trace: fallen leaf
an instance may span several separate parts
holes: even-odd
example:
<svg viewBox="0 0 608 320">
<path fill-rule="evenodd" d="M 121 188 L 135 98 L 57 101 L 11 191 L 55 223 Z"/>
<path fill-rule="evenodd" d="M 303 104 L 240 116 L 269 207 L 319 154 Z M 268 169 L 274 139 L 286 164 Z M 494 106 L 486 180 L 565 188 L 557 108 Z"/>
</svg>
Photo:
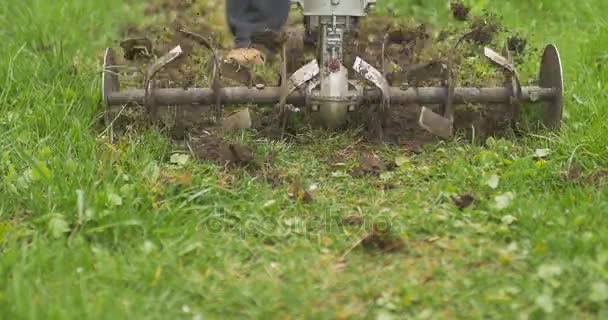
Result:
<svg viewBox="0 0 608 320">
<path fill-rule="evenodd" d="M 495 197 L 495 208 L 499 210 L 502 210 L 508 207 L 514 199 L 515 198 L 515 194 L 511 192 L 507 192 L 507 193 L 502 194 Z"/>
<path fill-rule="evenodd" d="M 396 156 L 395 161 L 396 166 L 400 167 L 409 162 L 409 159 L 405 157 L 397 157 Z"/>
<path fill-rule="evenodd" d="M 59 214 L 54 214 L 49 221 L 48 226 L 49 233 L 50 233 L 52 237 L 57 238 L 61 237 L 64 234 L 70 231 L 69 225 L 66 220 L 65 220 L 63 215 Z"/>
<path fill-rule="evenodd" d="M 551 264 L 542 264 L 538 269 L 537 274 L 540 278 L 545 280 L 558 276 L 562 273 L 562 269 L 559 265 Z"/>
<path fill-rule="evenodd" d="M 593 284 L 592 283 L 591 290 L 590 299 L 595 302 L 599 302 L 597 303 L 608 301 L 608 285 L 604 282 L 597 282 Z"/>
<path fill-rule="evenodd" d="M 501 222 L 505 225 L 510 225 L 517 221 L 517 218 L 511 215 L 506 215 L 501 218 Z"/>
<path fill-rule="evenodd" d="M 160 169 L 158 165 L 154 162 L 151 162 L 145 167 L 143 171 L 143 175 L 148 181 L 148 182 L 153 184 L 157 182 L 160 177 Z"/>
<path fill-rule="evenodd" d="M 189 162 L 190 156 L 186 154 L 182 154 L 176 153 L 171 156 L 170 161 L 173 165 L 174 164 L 181 166 L 182 166 Z"/>
<path fill-rule="evenodd" d="M 266 202 L 265 202 L 262 207 L 265 208 L 267 208 L 273 206 L 275 203 L 276 205 L 276 200 L 270 200 Z"/>
<path fill-rule="evenodd" d="M 232 113 L 226 116 L 223 121 L 223 126 L 224 130 L 229 131 L 235 131 L 247 129 L 251 128 L 252 122 L 250 113 L 249 108 L 243 108 Z"/>
<path fill-rule="evenodd" d="M 498 175 L 494 174 L 487 180 L 486 184 L 490 187 L 490 188 L 495 189 L 498 187 L 500 179 Z"/>
<path fill-rule="evenodd" d="M 536 149 L 535 152 L 535 157 L 540 159 L 545 158 L 551 153 L 550 149 Z"/>
<path fill-rule="evenodd" d="M 550 295 L 546 294 L 545 294 L 538 296 L 535 300 L 536 305 L 542 310 L 546 313 L 553 313 L 554 309 L 554 306 L 553 299 Z"/>
<path fill-rule="evenodd" d="M 124 203 L 123 202 L 122 198 L 118 195 L 114 193 L 109 193 L 107 197 L 109 202 L 112 206 L 120 206 Z"/>
</svg>

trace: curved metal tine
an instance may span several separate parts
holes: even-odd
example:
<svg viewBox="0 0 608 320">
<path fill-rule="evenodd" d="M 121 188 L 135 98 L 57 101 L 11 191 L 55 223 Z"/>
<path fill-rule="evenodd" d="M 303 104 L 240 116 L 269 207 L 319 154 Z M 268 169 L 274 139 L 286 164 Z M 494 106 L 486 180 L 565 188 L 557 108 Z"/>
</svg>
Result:
<svg viewBox="0 0 608 320">
<path fill-rule="evenodd" d="M 320 68 L 316 59 L 310 62 L 299 69 L 292 74 L 289 79 L 288 86 L 289 93 L 294 91 L 317 76 L 320 72 Z"/>
<path fill-rule="evenodd" d="M 384 74 L 384 52 L 382 54 L 382 64 L 383 72 L 381 72 L 359 57 L 356 58 L 352 69 L 361 75 L 381 90 L 382 96 L 382 101 L 380 107 L 380 111 L 378 115 L 378 131 L 379 139 L 383 140 L 383 132 L 386 118 L 385 117 L 387 111 L 390 106 L 390 85 Z M 384 44 L 382 49 L 384 50 Z"/>
<path fill-rule="evenodd" d="M 160 71 L 169 64 L 174 61 L 184 53 L 180 45 L 176 47 L 160 58 L 148 68 L 146 74 L 144 84 L 145 93 L 144 100 L 144 104 L 149 113 L 153 107 L 150 105 L 150 101 L 152 85 L 152 81 L 156 75 Z"/>
<path fill-rule="evenodd" d="M 353 70 L 354 70 L 368 80 L 378 87 L 381 91 L 383 96 L 382 109 L 390 107 L 390 85 L 387 80 L 381 72 L 365 61 L 359 57 L 357 57 L 353 66 Z"/>
<path fill-rule="evenodd" d="M 510 63 L 512 67 L 512 71 L 508 72 L 508 76 L 506 85 L 511 88 L 511 95 L 510 102 L 513 121 L 512 124 L 513 129 L 515 129 L 516 121 L 519 117 L 521 105 L 521 98 L 523 94 L 522 91 L 520 79 L 517 69 L 514 62 L 513 56 L 509 48 L 507 41 L 504 46 L 502 52 L 504 58 Z"/>
<path fill-rule="evenodd" d="M 212 41 L 198 34 L 184 29 L 180 29 L 179 32 L 183 34 L 188 38 L 194 41 L 210 50 L 213 56 L 214 65 L 213 70 L 212 88 L 215 94 L 216 121 L 221 121 L 222 116 L 223 112 L 223 108 L 221 104 L 221 96 L 220 91 L 222 87 L 221 82 L 221 64 L 217 50 L 212 44 Z"/>
<path fill-rule="evenodd" d="M 489 59 L 492 61 L 505 69 L 510 72 L 514 72 L 515 69 L 513 63 L 508 59 L 504 57 L 500 54 L 491 49 L 492 48 L 485 47 L 484 50 L 484 55 Z"/>
<path fill-rule="evenodd" d="M 289 113 L 287 109 L 286 111 L 285 105 L 290 92 L 289 91 L 289 81 L 287 78 L 287 51 L 286 42 L 283 42 L 281 50 L 281 61 L 282 59 L 281 68 L 281 85 L 280 96 L 279 101 L 277 105 L 279 110 L 279 118 L 281 122 L 281 139 L 283 139 L 284 135 L 287 125 Z"/>
</svg>

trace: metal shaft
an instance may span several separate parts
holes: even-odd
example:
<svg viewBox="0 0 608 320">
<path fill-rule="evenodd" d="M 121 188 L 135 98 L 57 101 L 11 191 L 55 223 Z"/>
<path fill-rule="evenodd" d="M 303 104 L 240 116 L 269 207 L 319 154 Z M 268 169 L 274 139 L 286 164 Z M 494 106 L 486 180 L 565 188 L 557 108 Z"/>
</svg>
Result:
<svg viewBox="0 0 608 320">
<path fill-rule="evenodd" d="M 150 93 L 150 100 L 159 105 L 187 105 L 192 104 L 211 105 L 215 103 L 215 95 L 213 90 L 209 88 L 199 88 L 181 89 L 174 88 L 170 89 L 157 89 Z M 244 104 L 248 103 L 261 104 L 276 104 L 280 96 L 280 87 L 267 87 L 263 89 L 236 87 L 224 87 L 217 92 L 223 104 Z M 439 104 L 444 103 L 448 93 L 445 87 L 427 87 L 403 89 L 392 87 L 390 91 L 391 102 L 396 105 L 412 103 L 427 104 Z M 454 102 L 458 104 L 471 103 L 508 103 L 512 95 L 510 89 L 502 87 L 481 88 L 469 87 L 461 87 L 454 90 Z M 109 106 L 117 106 L 129 104 L 143 104 L 145 99 L 145 90 L 128 90 L 111 92 L 105 97 Z M 558 90 L 552 88 L 530 87 L 523 87 L 521 100 L 534 102 L 539 101 L 550 101 L 556 98 L 559 94 Z M 345 99 L 355 103 L 372 102 L 380 102 L 383 96 L 379 90 L 371 90 L 362 95 L 355 91 L 350 91 Z M 287 102 L 291 104 L 303 104 L 307 98 L 303 91 L 295 91 L 289 95 Z"/>
</svg>

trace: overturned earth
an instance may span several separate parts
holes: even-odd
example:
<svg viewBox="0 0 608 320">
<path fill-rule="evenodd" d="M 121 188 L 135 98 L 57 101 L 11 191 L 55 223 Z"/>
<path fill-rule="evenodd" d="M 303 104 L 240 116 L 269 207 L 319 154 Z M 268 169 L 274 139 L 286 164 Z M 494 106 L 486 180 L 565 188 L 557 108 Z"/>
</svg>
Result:
<svg viewBox="0 0 608 320">
<path fill-rule="evenodd" d="M 482 16 L 466 16 L 454 14 L 454 22 L 442 29 L 401 17 L 392 16 L 373 14 L 360 20 L 356 28 L 346 37 L 344 66 L 351 66 L 357 55 L 384 73 L 391 86 L 403 87 L 444 86 L 449 68 L 457 86 L 505 86 L 508 80 L 507 74 L 483 56 L 484 45 L 499 51 L 506 45 L 510 48 L 516 62 L 526 62 L 529 55 L 539 52 L 520 35 L 514 35 L 501 26 L 499 17 L 487 13 Z M 231 38 L 225 22 L 223 2 L 159 0 L 150 2 L 146 12 L 151 19 L 146 23 L 132 25 L 124 31 L 124 38 L 117 44 L 122 48 L 118 63 L 127 67 L 121 69 L 121 90 L 129 88 L 143 88 L 145 70 L 152 62 L 179 44 L 186 54 L 168 65 L 155 76 L 155 88 L 175 88 L 212 87 L 214 62 L 212 51 L 181 32 L 185 30 L 203 36 L 218 54 L 220 59 L 231 49 Z M 281 86 L 280 42 L 286 39 L 288 75 L 315 58 L 315 35 L 305 34 L 302 13 L 294 8 L 284 32 L 254 38 L 255 45 L 267 55 L 265 65 L 250 68 L 222 63 L 220 86 Z M 190 138 L 200 132 L 217 136 L 224 135 L 214 106 L 189 105 L 185 106 L 153 106 L 155 116 L 153 120 L 142 106 L 130 106 L 112 117 L 116 132 L 122 132 L 150 125 L 150 120 L 164 129 L 175 139 Z M 456 105 L 454 126 L 456 133 L 467 139 L 475 138 L 481 141 L 487 136 L 512 135 L 519 119 L 511 105 L 469 105 Z M 422 105 L 391 105 L 385 113 L 381 141 L 404 146 L 416 146 L 435 141 L 435 137 L 418 126 L 418 116 Z M 237 106 L 225 106 L 224 115 L 233 109 L 247 107 L 252 113 L 252 130 L 263 138 L 292 138 L 309 131 L 313 123 L 310 112 L 292 113 L 286 126 L 282 126 L 275 105 L 241 105 Z M 379 142 L 377 123 L 380 116 L 374 112 L 376 106 L 362 106 L 350 114 L 345 130 L 356 130 L 369 142 Z M 349 77 L 359 79 L 352 69 Z M 437 111 L 441 106 L 426 106 Z M 452 60 L 448 69 L 448 56 Z M 305 106 L 296 106 L 306 111 Z"/>
</svg>

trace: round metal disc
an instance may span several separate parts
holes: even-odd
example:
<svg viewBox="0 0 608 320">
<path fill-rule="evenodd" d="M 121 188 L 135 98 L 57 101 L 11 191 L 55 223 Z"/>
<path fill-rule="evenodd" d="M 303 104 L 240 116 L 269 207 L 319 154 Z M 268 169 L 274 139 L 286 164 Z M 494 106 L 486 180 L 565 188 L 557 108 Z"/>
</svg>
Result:
<svg viewBox="0 0 608 320">
<path fill-rule="evenodd" d="M 541 63 L 539 79 L 539 85 L 543 88 L 552 88 L 557 91 L 555 97 L 545 103 L 544 116 L 543 122 L 546 127 L 551 130 L 560 130 L 563 111 L 563 94 L 564 90 L 563 77 L 563 71 L 560 56 L 558 50 L 555 45 L 549 44 L 544 51 Z"/>
</svg>

